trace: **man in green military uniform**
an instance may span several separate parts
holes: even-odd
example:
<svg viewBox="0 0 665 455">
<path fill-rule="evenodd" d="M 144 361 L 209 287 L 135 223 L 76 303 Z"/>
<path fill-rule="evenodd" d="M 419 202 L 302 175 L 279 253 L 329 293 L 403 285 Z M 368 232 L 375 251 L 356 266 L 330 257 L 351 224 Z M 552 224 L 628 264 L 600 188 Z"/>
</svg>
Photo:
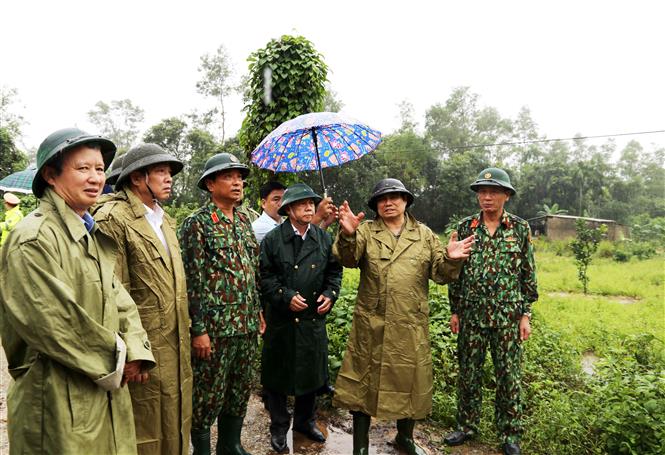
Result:
<svg viewBox="0 0 665 455">
<path fill-rule="evenodd" d="M 260 306 L 258 291 L 258 261 L 259 249 L 249 221 L 236 207 L 237 200 L 242 197 L 243 180 L 249 173 L 249 168 L 230 153 L 219 153 L 206 162 L 203 173 L 198 182 L 198 187 L 210 193 L 211 201 L 183 221 L 179 234 L 187 278 L 193 354 L 192 363 L 194 373 L 192 439 L 195 454 L 210 454 L 210 427 L 217 418 L 219 431 L 217 454 L 246 455 L 240 443 L 240 434 L 249 396 L 252 373 L 252 361 L 256 353 Z"/>
<path fill-rule="evenodd" d="M 98 229 L 88 210 L 97 200 L 104 184 L 104 171 L 114 156 L 116 147 L 110 140 L 73 128 L 55 131 L 43 141 L 37 152 L 37 172 L 32 185 L 33 194 L 40 199 L 39 207 L 18 224 L 3 248 L 0 263 L 0 334 L 13 380 L 8 392 L 8 431 L 11 454 L 136 454 L 136 442 L 129 391 L 120 384 L 140 380 L 141 373 L 153 367 L 155 362 L 135 304 L 114 274 L 116 243 Z"/>
<path fill-rule="evenodd" d="M 271 445 L 279 454 L 286 450 L 286 435 L 290 425 L 290 416 L 287 410 L 287 395 L 295 395 L 294 418 L 293 429 L 318 442 L 325 442 L 325 437 L 316 425 L 315 408 L 316 392 L 326 384 L 328 368 L 327 334 L 325 325 L 326 317 L 339 293 L 343 269 L 332 254 L 332 240 L 327 232 L 312 223 L 317 204 L 323 199 L 308 186 L 300 182 L 288 188 L 285 193 L 278 213 L 289 218 L 266 235 L 261 244 L 260 266 L 261 270 L 261 291 L 265 305 L 267 329 L 264 337 L 261 380 L 266 392 L 271 421 Z"/>
<path fill-rule="evenodd" d="M 458 357 L 460 371 L 458 381 L 458 429 L 444 439 L 450 445 L 461 444 L 476 433 L 480 418 L 481 404 L 482 370 L 488 344 L 492 356 L 496 380 L 495 416 L 497 429 L 502 441 L 503 454 L 513 455 L 520 453 L 519 443 L 522 432 L 521 384 L 520 386 L 522 342 L 527 340 L 531 332 L 530 322 L 532 305 L 538 298 L 534 258 L 529 226 L 526 221 L 505 211 L 503 206 L 515 192 L 507 173 L 499 168 L 489 168 L 482 171 L 470 188 L 476 192 L 481 212 L 460 221 L 457 231 L 460 236 L 475 235 L 476 241 L 470 257 L 462 268 L 459 280 L 448 285 L 452 317 L 450 322 L 453 333 L 458 333 Z"/>
<path fill-rule="evenodd" d="M 145 372 L 141 383 L 130 384 L 139 455 L 156 454 L 188 454 L 191 419 L 191 394 L 192 384 L 191 355 L 185 274 L 175 230 L 175 222 L 159 205 L 170 197 L 174 176 L 183 169 L 182 163 L 155 144 L 141 144 L 129 150 L 123 157 L 123 164 L 115 186 L 116 190 L 96 212 L 95 217 L 101 231 L 114 238 L 119 247 L 115 272 L 136 303 L 145 329 L 148 334 L 158 365 L 149 375 Z"/>
</svg>

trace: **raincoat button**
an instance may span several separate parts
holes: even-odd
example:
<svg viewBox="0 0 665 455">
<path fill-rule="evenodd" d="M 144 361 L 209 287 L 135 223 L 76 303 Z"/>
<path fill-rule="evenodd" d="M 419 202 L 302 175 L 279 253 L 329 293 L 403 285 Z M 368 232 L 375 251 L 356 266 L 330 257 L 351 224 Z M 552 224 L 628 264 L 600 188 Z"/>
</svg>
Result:
<svg viewBox="0 0 665 455">
<path fill-rule="evenodd" d="M 298 269 L 298 265 L 295 265 L 294 268 L 295 269 L 297 270 Z"/>
<path fill-rule="evenodd" d="M 299 318 L 295 318 L 295 322 L 298 323 L 299 323 Z"/>
<path fill-rule="evenodd" d="M 317 265 L 313 264 L 311 266 L 312 269 L 316 268 L 316 266 Z"/>
</svg>

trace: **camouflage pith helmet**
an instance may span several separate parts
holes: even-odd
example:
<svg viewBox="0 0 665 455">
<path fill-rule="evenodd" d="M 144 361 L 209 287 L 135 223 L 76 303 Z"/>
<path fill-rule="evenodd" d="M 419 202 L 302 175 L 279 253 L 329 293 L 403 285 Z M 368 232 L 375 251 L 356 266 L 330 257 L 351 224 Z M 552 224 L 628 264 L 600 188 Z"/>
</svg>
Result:
<svg viewBox="0 0 665 455">
<path fill-rule="evenodd" d="M 226 170 L 235 169 L 239 170 L 244 180 L 250 173 L 249 167 L 240 162 L 237 157 L 229 153 L 218 153 L 207 160 L 207 161 L 204 167 L 203 173 L 198 182 L 197 186 L 201 189 L 206 191 L 208 190 L 205 182 L 208 177 L 218 172 Z"/>
<path fill-rule="evenodd" d="M 471 189 L 476 192 L 483 186 L 497 186 L 509 190 L 512 195 L 516 194 L 516 190 L 512 186 L 509 176 L 506 171 L 499 168 L 487 168 L 480 172 L 475 182 L 470 185 Z"/>
<path fill-rule="evenodd" d="M 374 187 L 372 195 L 368 201 L 368 205 L 373 211 L 377 212 L 377 201 L 380 196 L 391 193 L 402 193 L 406 195 L 407 199 L 407 203 L 406 208 L 413 204 L 414 198 L 413 194 L 409 191 L 406 188 L 400 180 L 392 178 L 387 178 L 379 181 Z"/>
<path fill-rule="evenodd" d="M 287 215 L 286 209 L 291 203 L 305 199 L 313 199 L 316 207 L 323 198 L 317 194 L 307 185 L 303 183 L 298 183 L 288 187 L 284 193 L 278 213 L 283 216 Z"/>
<path fill-rule="evenodd" d="M 132 172 L 140 170 L 156 164 L 169 164 L 171 168 L 171 175 L 174 176 L 183 169 L 183 163 L 156 144 L 148 143 L 143 143 L 132 148 L 123 156 L 122 169 L 115 185 L 116 188 L 121 188 L 129 181 L 129 177 Z"/>
<path fill-rule="evenodd" d="M 122 171 L 123 167 L 123 161 L 125 154 L 119 156 L 116 156 L 111 164 L 108 169 L 109 172 L 106 178 L 106 183 L 110 185 L 115 185 Z"/>
<path fill-rule="evenodd" d="M 37 170 L 32 183 L 32 189 L 33 193 L 37 198 L 41 198 L 48 184 L 40 174 L 45 165 L 55 157 L 58 153 L 62 153 L 75 147 L 88 143 L 94 143 L 100 146 L 101 151 L 104 163 L 106 169 L 113 160 L 116 150 L 115 144 L 110 140 L 98 135 L 92 135 L 77 128 L 66 128 L 51 133 L 40 145 L 37 154 Z"/>
</svg>

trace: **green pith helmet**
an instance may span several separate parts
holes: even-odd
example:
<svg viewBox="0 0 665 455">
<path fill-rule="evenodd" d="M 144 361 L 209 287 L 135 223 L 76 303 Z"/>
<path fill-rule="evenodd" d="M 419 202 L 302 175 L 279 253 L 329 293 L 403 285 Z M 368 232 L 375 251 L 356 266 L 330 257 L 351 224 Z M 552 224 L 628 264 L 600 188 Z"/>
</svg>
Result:
<svg viewBox="0 0 665 455">
<path fill-rule="evenodd" d="M 106 178 L 106 183 L 110 185 L 115 185 L 122 171 L 123 167 L 123 161 L 125 154 L 119 156 L 116 156 L 111 164 L 108 169 L 109 172 Z"/>
<path fill-rule="evenodd" d="M 91 135 L 77 128 L 65 128 L 50 134 L 40 145 L 37 154 L 37 171 L 32 183 L 32 189 L 33 193 L 37 198 L 41 198 L 45 189 L 48 185 L 41 175 L 42 168 L 59 153 L 64 152 L 78 146 L 88 143 L 97 143 L 100 147 L 105 167 L 105 171 L 113 160 L 116 151 L 116 147 L 114 143 L 108 139 L 98 135 Z"/>
<path fill-rule="evenodd" d="M 232 154 L 228 153 L 218 153 L 207 160 L 202 175 L 198 181 L 198 187 L 203 190 L 207 191 L 207 187 L 205 183 L 206 178 L 217 172 L 226 170 L 235 169 L 240 170 L 243 180 L 248 176 L 250 172 L 249 168 L 238 160 L 239 159 Z"/>
<path fill-rule="evenodd" d="M 414 197 L 412 193 L 408 191 L 404 185 L 400 180 L 392 178 L 387 178 L 379 181 L 375 186 L 368 202 L 369 207 L 376 212 L 377 210 L 377 201 L 380 196 L 390 193 L 402 193 L 406 195 L 407 199 L 407 203 L 406 207 L 408 207 L 414 202 Z"/>
<path fill-rule="evenodd" d="M 129 181 L 129 177 L 132 172 L 140 170 L 152 165 L 161 164 L 169 164 L 171 168 L 171 175 L 174 176 L 183 169 L 183 163 L 156 144 L 148 143 L 143 143 L 132 148 L 123 156 L 122 169 L 115 185 L 116 188 L 121 188 Z"/>
<path fill-rule="evenodd" d="M 317 194 L 307 185 L 303 183 L 297 183 L 287 188 L 284 193 L 278 213 L 283 216 L 287 215 L 286 208 L 287 210 L 288 205 L 294 202 L 305 199 L 313 199 L 316 207 L 323 198 Z"/>
<path fill-rule="evenodd" d="M 516 194 L 516 190 L 512 186 L 509 176 L 506 171 L 499 168 L 487 168 L 480 172 L 475 182 L 470 185 L 470 188 L 476 193 L 481 186 L 497 186 L 509 190 L 512 195 Z"/>
</svg>

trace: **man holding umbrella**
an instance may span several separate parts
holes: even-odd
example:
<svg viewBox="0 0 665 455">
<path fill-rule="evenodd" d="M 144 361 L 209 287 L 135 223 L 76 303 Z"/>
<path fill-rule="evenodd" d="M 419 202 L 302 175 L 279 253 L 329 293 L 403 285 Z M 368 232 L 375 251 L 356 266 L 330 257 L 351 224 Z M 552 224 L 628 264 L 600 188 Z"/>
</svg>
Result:
<svg viewBox="0 0 665 455">
<path fill-rule="evenodd" d="M 241 431 L 249 397 L 252 374 L 252 363 L 258 343 L 260 305 L 258 291 L 258 261 L 259 249 L 248 218 L 237 209 L 236 204 L 242 196 L 243 182 L 250 169 L 230 153 L 219 153 L 206 162 L 203 173 L 198 182 L 198 188 L 209 192 L 211 201 L 184 220 L 179 235 L 186 272 L 192 335 L 192 364 L 194 375 L 192 433 L 192 441 L 195 455 L 210 455 L 210 427 L 217 418 L 219 433 L 217 453 L 227 455 L 246 455 L 240 443 Z"/>
<path fill-rule="evenodd" d="M 316 206 L 323 199 L 307 185 L 299 183 L 287 188 L 278 213 L 289 218 L 278 227 L 269 232 L 262 242 L 260 259 L 261 275 L 261 291 L 265 303 L 267 329 L 265 333 L 262 356 L 262 383 L 266 392 L 271 421 L 271 445 L 279 454 L 286 449 L 286 435 L 290 425 L 290 418 L 287 408 L 287 395 L 295 395 L 294 418 L 293 429 L 318 442 L 325 442 L 325 437 L 316 425 L 315 410 L 316 392 L 324 386 L 328 377 L 328 361 L 327 338 L 325 324 L 327 315 L 338 296 L 342 277 L 342 267 L 332 255 L 332 240 L 326 231 L 312 223 Z"/>
</svg>

